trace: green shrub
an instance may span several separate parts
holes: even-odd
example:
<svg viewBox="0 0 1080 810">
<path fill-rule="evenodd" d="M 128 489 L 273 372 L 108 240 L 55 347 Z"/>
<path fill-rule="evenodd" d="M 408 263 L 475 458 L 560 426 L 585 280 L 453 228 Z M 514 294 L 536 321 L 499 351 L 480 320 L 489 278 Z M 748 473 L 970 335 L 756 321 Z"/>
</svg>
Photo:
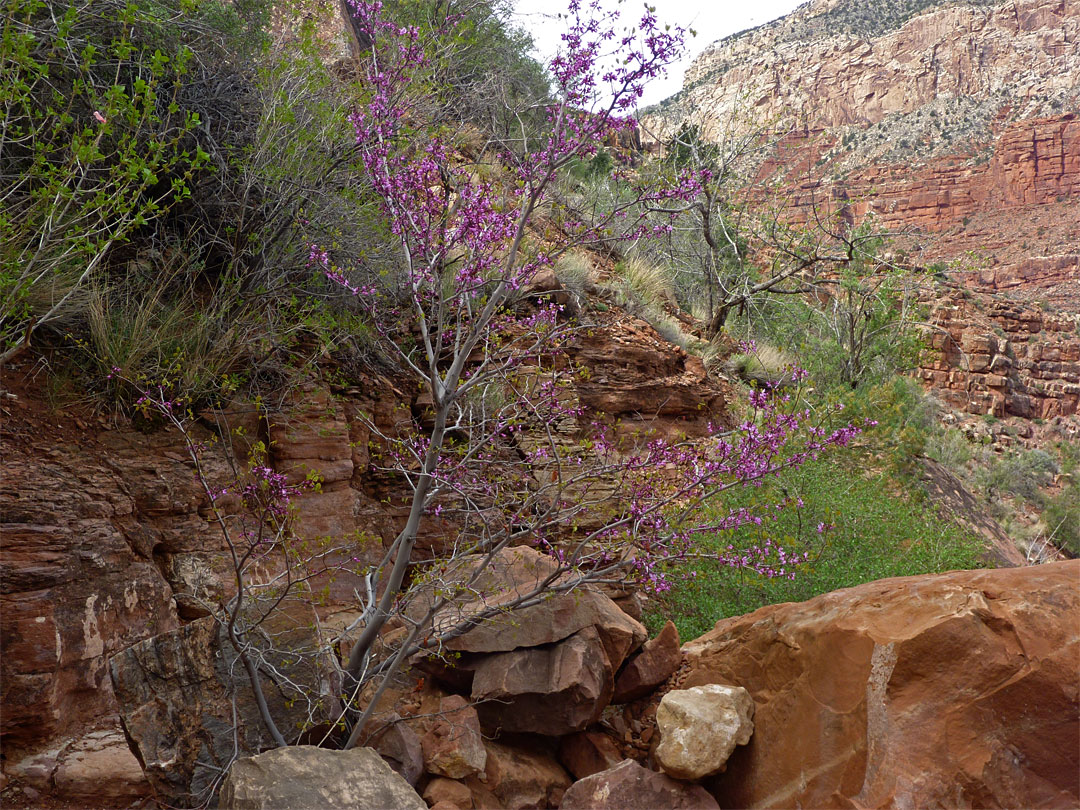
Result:
<svg viewBox="0 0 1080 810">
<path fill-rule="evenodd" d="M 1039 503 L 1043 498 L 1042 488 L 1051 483 L 1055 474 L 1059 471 L 1058 464 L 1050 454 L 1041 449 L 1023 450 L 995 457 L 988 468 L 980 471 L 979 480 L 982 487 L 991 495 L 997 492 L 1006 493 L 1018 496 L 1032 503 Z"/>
<path fill-rule="evenodd" d="M 1055 545 L 1074 557 L 1080 556 L 1080 485 L 1075 478 L 1058 493 L 1048 499 L 1043 514 L 1043 521 L 1047 536 Z"/>
<path fill-rule="evenodd" d="M 129 403 L 138 393 L 105 381 L 113 368 L 138 385 L 168 382 L 177 395 L 196 401 L 244 381 L 286 380 L 288 367 L 301 368 L 329 352 L 369 353 L 373 341 L 352 297 L 308 266 L 310 245 L 318 243 L 351 275 L 397 273 L 399 259 L 382 217 L 361 182 L 347 116 L 360 90 L 327 69 L 310 24 L 272 49 L 264 35 L 266 4 L 259 0 L 223 4 L 200 0 L 96 0 L 56 21 L 37 0 L 8 0 L 0 90 L 12 110 L 2 130 L 4 207 L 0 209 L 0 352 L 17 350 L 35 328 L 46 326 L 42 343 L 58 332 L 74 338 L 76 373 L 85 388 Z"/>
<path fill-rule="evenodd" d="M 533 42 L 529 33 L 511 23 L 512 4 L 503 0 L 482 0 L 456 6 L 436 0 L 390 0 L 384 5 L 388 16 L 401 24 L 416 26 L 421 37 L 428 40 L 426 50 L 429 55 L 427 90 L 427 113 L 435 123 L 470 122 L 502 142 L 514 142 L 537 133 L 543 126 L 546 103 L 550 96 L 549 80 L 544 67 L 531 56 Z M 444 22 L 449 14 L 459 15 L 459 19 L 448 32 Z"/>
<path fill-rule="evenodd" d="M 84 296 L 86 282 L 102 269 L 111 251 L 168 209 L 190 196 L 193 179 L 211 160 L 196 136 L 203 121 L 186 102 L 186 91 L 202 63 L 224 60 L 214 22 L 231 16 L 221 4 L 193 0 L 97 0 L 65 8 L 37 0 L 6 0 L 0 50 L 0 104 L 5 110 L 0 131 L 0 201 L 0 361 L 26 346 L 35 330 L 77 314 L 88 299 Z"/>
</svg>

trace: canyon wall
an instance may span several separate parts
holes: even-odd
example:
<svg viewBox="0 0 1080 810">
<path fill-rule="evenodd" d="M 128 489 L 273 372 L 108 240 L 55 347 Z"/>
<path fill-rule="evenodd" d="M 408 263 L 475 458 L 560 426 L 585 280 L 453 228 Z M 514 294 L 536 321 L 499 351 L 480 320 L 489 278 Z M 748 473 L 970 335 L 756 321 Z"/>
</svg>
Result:
<svg viewBox="0 0 1080 810">
<path fill-rule="evenodd" d="M 680 94 L 646 111 L 641 120 L 647 143 L 657 150 L 683 125 L 693 126 L 704 140 L 724 144 L 731 136 L 757 131 L 760 145 L 741 165 L 753 197 L 773 188 L 785 220 L 811 227 L 824 216 L 835 215 L 851 226 L 868 220 L 893 235 L 892 251 L 910 266 L 933 268 L 943 282 L 927 291 L 932 345 L 918 375 L 949 404 L 965 412 L 1046 419 L 1076 414 L 1078 324 L 1080 320 L 1080 3 L 1073 0 L 1020 0 L 1006 3 L 964 2 L 950 4 L 813 0 L 782 19 L 712 44 L 692 63 Z"/>
<path fill-rule="evenodd" d="M 1033 118 L 1076 99 L 1080 33 L 1080 5 L 1072 0 L 1022 0 L 991 5 L 959 3 L 934 7 L 875 36 L 861 33 L 836 13 L 843 7 L 857 4 L 815 0 L 776 22 L 714 43 L 698 56 L 685 75 L 683 93 L 667 106 L 685 111 L 676 118 L 698 124 L 706 138 L 716 138 L 734 120 L 751 112 L 758 123 L 792 120 L 817 128 L 872 125 L 892 115 L 912 113 L 931 103 L 953 100 L 1008 102 L 1016 118 Z M 887 15 L 884 4 L 863 4 L 869 15 Z M 672 131 L 674 116 L 655 129 L 660 137 Z M 881 27 L 889 28 L 889 19 L 879 19 Z"/>
</svg>

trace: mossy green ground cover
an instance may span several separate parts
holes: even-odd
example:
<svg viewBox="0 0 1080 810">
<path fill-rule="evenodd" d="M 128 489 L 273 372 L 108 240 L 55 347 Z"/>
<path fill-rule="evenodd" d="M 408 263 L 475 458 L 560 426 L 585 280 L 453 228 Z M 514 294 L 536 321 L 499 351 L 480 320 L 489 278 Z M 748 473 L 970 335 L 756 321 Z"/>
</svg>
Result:
<svg viewBox="0 0 1080 810">
<path fill-rule="evenodd" d="M 802 499 L 803 509 L 783 509 L 774 519 L 738 533 L 699 537 L 699 549 L 718 552 L 761 544 L 766 540 L 809 553 L 809 560 L 793 569 L 794 578 L 766 578 L 750 571 L 733 569 L 705 559 L 691 565 L 692 577 L 672 578 L 672 590 L 653 600 L 645 622 L 655 632 L 670 617 L 677 625 L 681 638 L 688 641 L 711 629 L 718 619 L 745 614 L 769 604 L 805 600 L 830 591 L 883 578 L 983 567 L 980 539 L 945 518 L 926 497 L 912 474 L 897 466 L 885 450 L 896 449 L 898 434 L 910 428 L 899 419 L 888 419 L 863 437 L 858 446 L 826 456 L 761 487 L 748 486 L 731 490 L 713 506 L 719 515 L 730 509 L 776 502 L 787 496 Z M 818 524 L 832 527 L 819 534 Z"/>
</svg>

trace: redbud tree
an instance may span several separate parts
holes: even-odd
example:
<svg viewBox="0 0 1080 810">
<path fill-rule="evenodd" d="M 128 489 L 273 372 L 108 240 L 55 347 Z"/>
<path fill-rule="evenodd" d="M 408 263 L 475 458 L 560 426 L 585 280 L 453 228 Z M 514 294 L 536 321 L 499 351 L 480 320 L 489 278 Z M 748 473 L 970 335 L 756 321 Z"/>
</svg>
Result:
<svg viewBox="0 0 1080 810">
<path fill-rule="evenodd" d="M 562 351 L 584 325 L 571 320 L 559 305 L 533 294 L 534 279 L 568 248 L 667 233 L 672 225 L 637 213 L 695 197 L 702 179 L 690 173 L 660 187 L 643 185 L 628 166 L 617 168 L 615 180 L 625 185 L 618 204 L 581 222 L 562 214 L 557 193 L 560 174 L 634 126 L 630 116 L 647 85 L 681 54 L 683 30 L 663 28 L 650 8 L 622 34 L 617 14 L 580 0 L 570 2 L 561 49 L 548 66 L 555 93 L 545 104 L 541 135 L 523 123 L 518 137 L 465 148 L 452 130 L 425 125 L 423 89 L 429 60 L 419 30 L 389 22 L 378 1 L 353 3 L 355 24 L 370 45 L 360 59 L 366 98 L 351 116 L 368 189 L 377 201 L 399 254 L 400 272 L 386 275 L 337 265 L 331 249 L 313 243 L 310 262 L 357 298 L 398 363 L 416 377 L 430 406 L 428 419 L 385 433 L 370 425 L 382 448 L 379 463 L 396 474 L 406 494 L 407 517 L 380 562 L 363 573 L 368 597 L 348 662 L 345 717 L 352 730 L 347 745 L 355 745 L 387 678 L 418 653 L 439 651 L 442 644 L 485 619 L 591 583 L 665 590 L 673 563 L 701 556 L 694 539 L 769 519 L 754 511 L 734 510 L 717 519 L 703 507 L 733 486 L 753 485 L 854 436 L 852 425 L 832 432 L 818 426 L 790 393 L 754 392 L 745 421 L 732 430 L 717 424 L 706 438 L 675 442 L 647 438 L 633 446 L 616 440 L 610 426 L 581 408 L 573 392 L 578 371 Z M 477 578 L 502 549 L 528 543 L 556 560 L 555 573 L 515 598 L 452 623 L 431 621 L 473 581 L 440 579 L 449 561 L 471 554 Z M 768 576 L 789 575 L 800 556 L 777 545 L 712 556 L 721 565 L 752 568 Z M 417 562 L 413 554 L 426 517 L 445 518 L 456 528 L 442 558 Z M 374 643 L 393 616 L 409 629 L 393 651 L 373 656 Z M 423 619 L 404 609 L 421 589 L 428 594 Z M 363 712 L 355 699 L 368 684 L 367 698 Z"/>
</svg>

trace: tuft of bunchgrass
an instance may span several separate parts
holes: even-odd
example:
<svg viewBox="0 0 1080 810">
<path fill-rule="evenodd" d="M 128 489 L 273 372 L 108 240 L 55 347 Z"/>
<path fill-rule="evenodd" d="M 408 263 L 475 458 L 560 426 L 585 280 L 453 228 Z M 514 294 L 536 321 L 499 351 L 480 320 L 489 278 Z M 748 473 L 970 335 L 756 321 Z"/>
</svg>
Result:
<svg viewBox="0 0 1080 810">
<path fill-rule="evenodd" d="M 632 256 L 617 263 L 615 269 L 616 274 L 642 303 L 655 306 L 675 302 L 675 294 L 667 270 L 661 265 L 653 263 L 639 256 Z"/>
</svg>

